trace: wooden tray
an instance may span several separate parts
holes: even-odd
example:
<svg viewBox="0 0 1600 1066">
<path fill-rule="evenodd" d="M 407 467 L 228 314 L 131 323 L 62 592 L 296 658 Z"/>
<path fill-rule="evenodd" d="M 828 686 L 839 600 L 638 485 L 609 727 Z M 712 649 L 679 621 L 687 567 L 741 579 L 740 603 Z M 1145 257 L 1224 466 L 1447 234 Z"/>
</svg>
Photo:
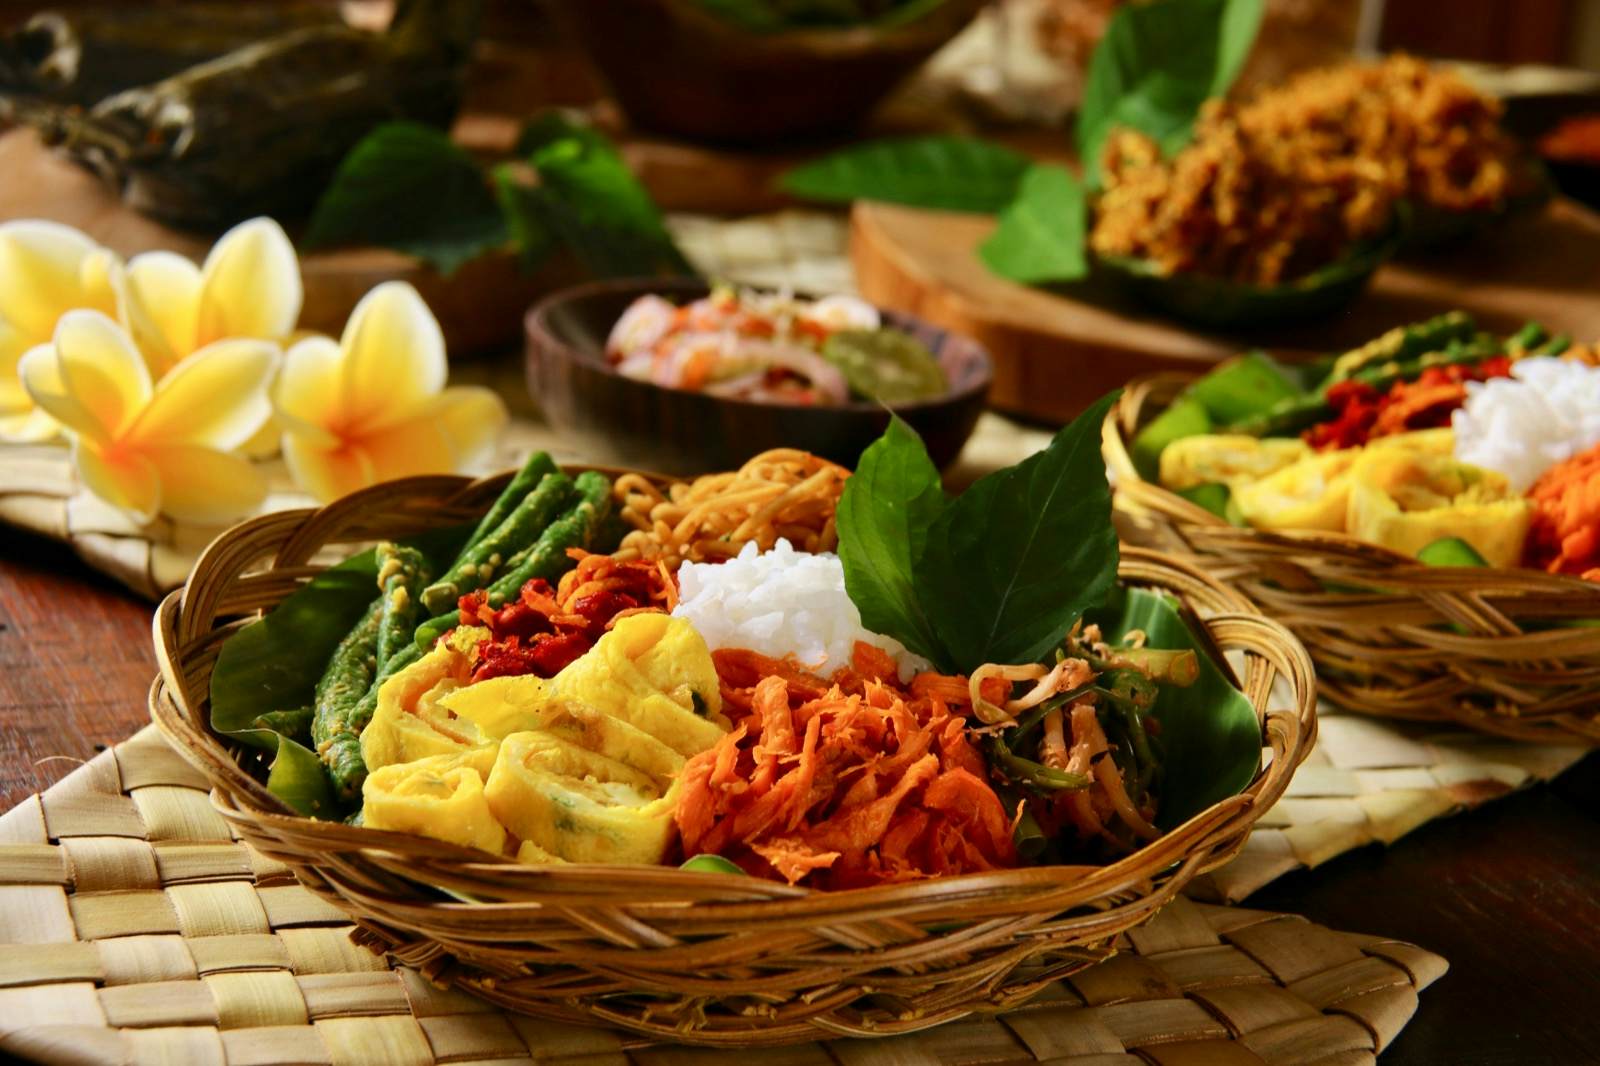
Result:
<svg viewBox="0 0 1600 1066">
<path fill-rule="evenodd" d="M 300 326 L 337 337 L 356 302 L 379 282 L 398 279 L 413 283 L 440 321 L 451 354 L 458 355 L 520 344 L 522 315 L 536 296 L 577 280 L 572 265 L 555 261 L 534 274 L 524 275 L 512 253 L 482 255 L 447 278 L 408 255 L 376 248 L 309 253 L 301 258 L 305 297 Z M 217 235 L 174 230 L 125 206 L 113 191 L 86 170 L 46 148 L 33 130 L 17 129 L 0 135 L 0 222 L 26 218 L 43 218 L 72 225 L 124 257 L 155 249 L 175 251 L 200 262 Z"/>
<path fill-rule="evenodd" d="M 1447 970 L 1439 956 L 1397 941 L 1332 932 L 1295 916 L 1200 904 L 1180 898 L 1120 943 L 1124 953 L 1055 985 L 1016 1013 L 967 1020 L 902 1038 L 829 1041 L 758 1053 L 664 1046 L 629 1035 L 505 1014 L 469 996 L 441 989 L 352 945 L 342 916 L 291 879 L 283 867 L 230 838 L 194 771 L 149 727 L 0 817 L 0 1052 L 43 1063 L 176 1062 L 203 1064 L 540 1062 L 556 1066 L 670 1066 L 758 1061 L 773 1066 L 934 1066 L 963 1064 L 1087 1066 L 1370 1063 L 1413 1016 L 1420 992 Z"/>
<path fill-rule="evenodd" d="M 1002 410 L 1055 422 L 1067 420 L 1108 391 L 1139 375 L 1164 371 L 1200 371 L 1247 346 L 1260 345 L 1285 350 L 1324 351 L 1356 345 L 1394 326 L 1458 307 L 1473 313 L 1486 328 L 1510 333 L 1530 318 L 1586 342 L 1600 336 L 1600 214 L 1560 197 L 1535 217 L 1520 219 L 1461 245 L 1381 268 L 1368 291 L 1345 312 L 1305 326 L 1228 336 L 1188 331 L 1172 320 L 1151 315 L 1113 292 L 1090 284 L 1060 291 L 1024 287 L 991 274 L 974 253 L 995 225 L 990 217 L 928 211 L 874 203 L 857 204 L 852 215 L 851 254 L 861 295 L 873 303 L 915 314 L 984 343 L 996 361 L 991 403 Z"/>
</svg>

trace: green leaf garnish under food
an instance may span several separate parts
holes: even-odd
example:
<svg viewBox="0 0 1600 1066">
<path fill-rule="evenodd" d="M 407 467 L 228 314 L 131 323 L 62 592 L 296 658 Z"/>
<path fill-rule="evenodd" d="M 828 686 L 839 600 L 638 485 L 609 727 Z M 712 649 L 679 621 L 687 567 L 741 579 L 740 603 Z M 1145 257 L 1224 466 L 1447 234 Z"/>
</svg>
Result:
<svg viewBox="0 0 1600 1066">
<path fill-rule="evenodd" d="M 1300 394 L 1301 390 L 1283 366 L 1259 350 L 1253 350 L 1219 365 L 1188 390 L 1188 396 L 1201 404 L 1216 423 L 1229 424 L 1271 409 L 1279 402 Z"/>
<path fill-rule="evenodd" d="M 373 129 L 345 158 L 314 209 L 302 243 L 308 248 L 361 244 L 378 245 L 416 256 L 448 276 L 464 263 L 508 242 L 511 233 L 480 166 L 442 131 L 412 122 L 391 122 Z"/>
<path fill-rule="evenodd" d="M 1174 491 L 1177 495 L 1201 507 L 1233 525 L 1242 526 L 1247 525 L 1233 497 L 1228 485 L 1212 482 Z"/>
<path fill-rule="evenodd" d="M 841 560 L 849 596 L 861 613 L 863 624 L 872 631 L 892 635 L 911 650 L 938 664 L 946 661 L 939 639 L 917 591 L 917 566 L 930 528 L 948 504 L 939 474 L 914 430 L 895 415 L 882 437 L 864 451 L 853 476 L 848 480 L 837 510 Z"/>
<path fill-rule="evenodd" d="M 918 436 L 897 420 L 864 455 L 857 474 L 848 480 L 839 508 L 840 553 L 848 591 L 867 627 L 893 637 L 946 671 L 967 673 L 986 662 L 1023 663 L 1037 660 L 1059 642 L 1085 609 L 1102 601 L 1115 579 L 1119 549 L 1110 520 L 1110 492 L 1099 447 L 1100 424 L 1115 394 L 1104 398 L 1058 433 L 1048 448 L 1021 463 L 982 478 L 956 499 L 946 503 L 934 468 Z"/>
<path fill-rule="evenodd" d="M 1092 57 L 1075 128 L 1075 143 L 1090 187 L 1098 186 L 1098 166 L 1104 144 L 1114 127 L 1123 126 L 1144 132 L 1170 153 L 1187 141 L 1195 118 L 1206 99 L 1227 94 L 1253 45 L 1264 7 L 1264 0 L 1154 0 L 1148 3 L 1124 5 L 1116 11 Z"/>
<path fill-rule="evenodd" d="M 978 250 L 984 263 L 998 275 L 1025 284 L 1074 281 L 1087 277 L 1088 267 L 1085 245 L 1088 209 L 1082 184 L 1068 171 L 1060 166 L 1035 165 L 1025 173 L 1016 199 L 1001 212 L 997 228 Z"/>
<path fill-rule="evenodd" d="M 849 148 L 789 171 L 780 178 L 781 187 L 795 196 L 826 202 L 872 200 L 935 209 L 984 213 L 995 213 L 1011 202 L 1031 162 L 1027 156 L 1006 147 L 968 137 L 930 136 L 880 140 Z"/>
<path fill-rule="evenodd" d="M 702 853 L 694 856 L 681 863 L 679 868 L 686 871 L 706 873 L 747 876 L 746 871 L 731 861 L 719 855 Z"/>
<path fill-rule="evenodd" d="M 1418 552 L 1417 559 L 1427 565 L 1442 567 L 1469 567 L 1480 568 L 1487 567 L 1488 563 L 1471 544 L 1459 537 L 1449 536 L 1432 542 Z"/>
<path fill-rule="evenodd" d="M 1159 461 L 1162 451 L 1174 441 L 1211 432 L 1214 425 L 1204 405 L 1186 394 L 1179 397 L 1165 410 L 1139 430 L 1132 443 L 1130 454 L 1136 469 L 1145 480 L 1155 482 L 1159 480 Z"/>
<path fill-rule="evenodd" d="M 1167 831 L 1212 804 L 1243 791 L 1261 764 L 1261 729 L 1251 704 L 1219 667 L 1204 642 L 1166 594 L 1145 589 L 1115 587 L 1105 605 L 1086 612 L 1084 621 L 1100 624 L 1103 637 L 1113 645 L 1122 642 L 1135 630 L 1145 633 L 1145 647 L 1176 650 L 1189 649 L 1196 651 L 1200 676 L 1188 687 L 1160 686 L 1150 713 L 1160 724 L 1164 754 L 1157 827 Z"/>
</svg>

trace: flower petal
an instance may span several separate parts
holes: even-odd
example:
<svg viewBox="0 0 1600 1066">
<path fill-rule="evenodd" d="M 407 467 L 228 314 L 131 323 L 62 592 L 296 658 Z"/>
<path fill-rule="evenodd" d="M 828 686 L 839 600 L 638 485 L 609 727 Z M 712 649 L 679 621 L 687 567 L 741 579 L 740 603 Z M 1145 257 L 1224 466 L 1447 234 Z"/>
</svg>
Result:
<svg viewBox="0 0 1600 1066">
<path fill-rule="evenodd" d="M 60 360 L 53 345 L 46 344 L 35 347 L 25 354 L 19 364 L 19 379 L 29 401 L 70 431 L 100 442 L 109 441 L 110 435 L 70 392 L 61 374 Z M 27 408 L 7 402 L 7 412 L 20 413 Z"/>
<path fill-rule="evenodd" d="M 322 448 L 335 448 L 346 420 L 341 405 L 343 356 L 337 344 L 328 337 L 311 336 L 294 344 L 285 355 L 282 369 L 273 389 L 273 401 L 276 412 L 286 429 L 317 438 Z"/>
<path fill-rule="evenodd" d="M 300 488 L 321 502 L 327 502 L 375 482 L 371 466 L 363 454 L 339 441 L 328 447 L 319 439 L 312 439 L 291 430 L 283 434 L 282 445 L 284 459 L 292 477 Z"/>
<path fill-rule="evenodd" d="M 179 444 L 149 448 L 144 453 L 159 476 L 161 511 L 177 520 L 206 524 L 219 524 L 253 513 L 266 498 L 267 479 L 255 466 L 245 459 L 206 447 Z"/>
<path fill-rule="evenodd" d="M 24 220 L 0 224 L 0 277 L 6 280 L 0 287 L 0 315 L 34 345 L 50 338 L 59 317 L 70 308 L 84 306 L 80 272 L 83 259 L 98 248 L 90 238 L 69 226 L 41 220 Z"/>
<path fill-rule="evenodd" d="M 348 432 L 388 425 L 411 416 L 423 401 L 437 394 L 444 387 L 447 375 L 444 339 L 438 322 L 415 289 L 407 283 L 391 281 L 377 286 L 355 306 L 339 344 L 344 354 L 342 397 Z"/>
<path fill-rule="evenodd" d="M 351 444 L 365 456 L 371 467 L 374 482 L 421 475 L 453 472 L 456 464 L 452 441 L 444 425 L 427 409 L 415 415 L 365 435 Z"/>
<path fill-rule="evenodd" d="M 60 424 L 42 408 L 34 407 L 21 413 L 9 414 L 0 414 L 0 441 L 11 443 L 37 443 L 50 440 L 60 433 Z"/>
<path fill-rule="evenodd" d="M 490 389 L 477 386 L 453 386 L 447 388 L 428 405 L 429 417 L 439 423 L 450 442 L 454 460 L 453 467 L 457 472 L 480 459 L 490 449 L 509 419 L 505 403 Z"/>
<path fill-rule="evenodd" d="M 151 399 L 127 431 L 127 437 L 143 446 L 185 444 L 230 451 L 252 438 L 273 412 L 267 391 L 280 360 L 277 346 L 269 341 L 235 337 L 210 344 L 179 362 L 158 384 Z"/>
<path fill-rule="evenodd" d="M 199 347 L 225 337 L 250 337 L 282 341 L 294 329 L 300 313 L 303 293 L 298 261 L 293 247 L 281 226 L 270 218 L 256 218 L 237 225 L 216 242 L 202 267 L 202 283 L 194 344 Z"/>
<path fill-rule="evenodd" d="M 66 392 L 95 420 L 102 434 L 115 439 L 122 432 L 151 397 L 153 390 L 149 369 L 125 329 L 99 311 L 73 310 L 61 316 L 56 328 L 53 345 L 57 355 L 60 379 Z"/>
<path fill-rule="evenodd" d="M 168 360 L 173 362 L 196 350 L 195 338 L 199 315 L 202 280 L 201 270 L 187 257 L 166 251 L 154 251 L 135 256 L 126 266 L 129 288 L 139 311 L 145 315 Z"/>
<path fill-rule="evenodd" d="M 150 461 L 137 451 L 118 451 L 104 452 L 93 442 L 79 438 L 73 441 L 72 455 L 81 480 L 92 493 L 134 517 L 142 524 L 151 521 L 161 508 L 161 488 L 156 469 Z"/>
</svg>

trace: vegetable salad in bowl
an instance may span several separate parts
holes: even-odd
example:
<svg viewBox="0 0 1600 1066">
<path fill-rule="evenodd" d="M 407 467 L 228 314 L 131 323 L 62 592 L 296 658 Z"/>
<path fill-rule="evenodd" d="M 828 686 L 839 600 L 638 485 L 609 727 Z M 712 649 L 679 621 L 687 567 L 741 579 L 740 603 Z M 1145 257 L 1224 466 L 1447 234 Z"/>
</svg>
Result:
<svg viewBox="0 0 1600 1066">
<path fill-rule="evenodd" d="M 211 680 L 213 728 L 251 744 L 269 730 L 278 753 L 267 786 L 302 814 L 448 842 L 526 865 L 678 864 L 822 889 L 845 889 L 1041 863 L 1104 863 L 1131 854 L 1199 810 L 1245 788 L 1259 771 L 1262 736 L 1257 714 L 1172 597 L 1120 584 L 1107 481 L 1093 439 L 1109 399 L 1061 432 L 1048 449 L 948 500 L 917 434 L 896 420 L 852 472 L 802 451 L 769 451 L 735 471 L 667 485 L 640 475 L 567 474 L 536 454 L 474 526 L 381 545 L 324 574 L 224 644 Z M 288 711 L 250 679 L 252 668 L 317 640 L 331 648 L 302 709 Z"/>
<path fill-rule="evenodd" d="M 939 397 L 950 387 L 941 366 L 924 344 L 908 333 L 885 324 L 875 307 L 853 296 L 835 295 L 812 300 L 782 292 L 764 293 L 721 285 L 704 297 L 679 306 L 656 294 L 639 296 L 618 319 L 606 343 L 606 354 L 621 375 L 667 387 L 749 400 L 794 404 L 840 405 L 855 399 L 897 404 Z"/>
</svg>

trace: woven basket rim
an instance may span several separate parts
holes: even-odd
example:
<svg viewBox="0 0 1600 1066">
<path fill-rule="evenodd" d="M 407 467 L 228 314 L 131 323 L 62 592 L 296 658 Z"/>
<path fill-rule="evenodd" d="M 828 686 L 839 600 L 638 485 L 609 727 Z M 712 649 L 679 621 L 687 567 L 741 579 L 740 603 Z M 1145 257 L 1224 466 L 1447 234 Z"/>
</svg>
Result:
<svg viewBox="0 0 1600 1066">
<path fill-rule="evenodd" d="M 153 631 L 161 672 L 151 688 L 152 717 L 187 756 L 199 740 L 239 774 L 230 782 L 252 805 L 238 813 L 279 828 L 311 821 L 292 811 L 226 753 L 232 742 L 213 733 L 186 730 L 182 736 L 172 737 L 177 720 L 165 707 L 198 714 L 209 709 L 208 694 L 197 708 L 190 707 L 176 670 L 181 653 L 178 632 L 195 581 L 231 555 L 236 542 L 248 539 L 254 531 L 292 521 L 301 525 L 314 520 L 328 508 L 305 508 L 257 517 L 221 534 L 198 558 L 188 583 L 165 598 L 154 616 Z M 1124 570 L 1136 575 L 1170 571 L 1207 588 L 1232 607 L 1231 612 L 1215 612 L 1203 621 L 1208 634 L 1220 623 L 1241 622 L 1258 627 L 1262 642 L 1276 641 L 1291 660 L 1305 653 L 1287 629 L 1269 619 L 1244 597 L 1219 584 L 1196 565 L 1144 549 L 1123 546 Z M 340 837 L 378 853 L 404 853 L 421 849 L 450 854 L 477 868 L 517 871 L 513 876 L 535 880 L 555 869 L 519 864 L 509 857 L 488 857 L 477 851 L 403 833 L 340 825 Z M 727 875 L 720 876 L 665 867 L 644 867 L 654 872 L 665 871 L 689 885 L 706 885 L 714 878 L 747 888 L 753 883 L 780 887 L 785 897 L 816 895 L 861 902 L 896 899 L 929 881 L 840 890 L 819 890 Z M 454 500 L 504 484 L 511 472 L 478 479 L 444 476 L 410 479 L 362 490 L 338 503 L 358 507 L 374 494 L 389 496 L 402 484 Z M 1030 881 L 1040 870 L 1097 870 L 1100 878 L 1130 877 L 1142 867 L 1147 845 L 1113 862 L 1091 867 L 1048 865 L 1020 867 L 1008 871 L 940 877 L 937 882 L 979 885 L 998 876 Z M 1246 789 L 1199 812 L 1164 833 L 1163 838 L 1200 837 L 1219 812 L 1254 800 L 1274 768 L 1260 765 Z M 1264 705 L 1252 703 L 1266 748 L 1270 750 L 1269 726 L 1278 718 L 1293 717 L 1306 750 L 1315 728 L 1314 701 L 1303 699 L 1297 712 L 1267 711 Z M 565 869 L 628 876 L 635 868 L 573 863 Z M 211 631 L 225 636 L 252 619 L 247 617 Z M 567 466 L 568 470 L 598 469 L 608 473 L 632 472 L 613 467 Z M 1130 585 L 1160 584 L 1134 577 Z M 322 568 L 304 565 L 300 571 L 308 575 Z M 1227 677 L 1233 668 L 1219 659 Z M 318 822 L 331 828 L 338 823 Z"/>
</svg>

